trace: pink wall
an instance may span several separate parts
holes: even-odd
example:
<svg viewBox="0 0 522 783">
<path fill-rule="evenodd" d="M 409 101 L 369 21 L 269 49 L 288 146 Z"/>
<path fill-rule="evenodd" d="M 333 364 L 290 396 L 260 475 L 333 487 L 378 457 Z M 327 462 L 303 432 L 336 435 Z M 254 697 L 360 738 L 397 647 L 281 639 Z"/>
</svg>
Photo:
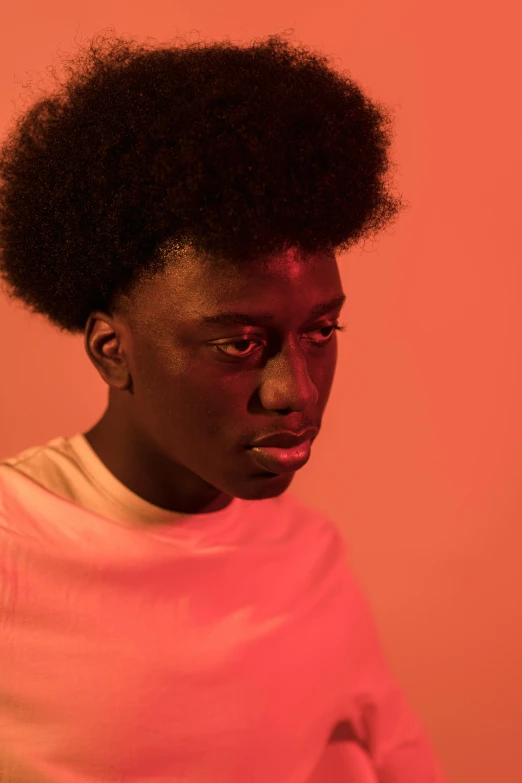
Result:
<svg viewBox="0 0 522 783">
<path fill-rule="evenodd" d="M 399 189 L 413 206 L 373 248 L 338 258 L 347 299 L 342 321 L 349 327 L 340 339 L 337 375 L 312 460 L 296 476 L 290 492 L 329 514 L 349 540 L 353 569 L 367 591 L 392 668 L 425 725 L 442 764 L 453 783 L 485 783 L 522 780 L 521 570 L 522 454 L 520 189 L 521 169 L 520 58 L 515 4 L 453 3 L 422 4 L 411 0 L 316 3 L 267 1 L 255 7 L 235 0 L 130 3 L 93 0 L 83 3 L 18 0 L 3 11 L 0 32 L 0 133 L 4 134 L 24 81 L 43 78 L 58 49 L 73 51 L 75 33 L 79 41 L 112 24 L 118 33 L 161 40 L 196 29 L 202 38 L 244 41 L 293 27 L 296 39 L 336 57 L 336 68 L 347 69 L 372 98 L 396 106 L 395 159 Z M 0 457 L 93 426 L 106 405 L 106 388 L 84 352 L 81 336 L 65 337 L 0 294 Z"/>
</svg>

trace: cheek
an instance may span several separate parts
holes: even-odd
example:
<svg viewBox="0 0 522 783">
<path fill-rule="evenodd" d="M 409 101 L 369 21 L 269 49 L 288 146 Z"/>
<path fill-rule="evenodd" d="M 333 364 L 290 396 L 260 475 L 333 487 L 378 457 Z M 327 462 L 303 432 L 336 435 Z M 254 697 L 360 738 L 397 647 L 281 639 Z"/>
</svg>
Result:
<svg viewBox="0 0 522 783">
<path fill-rule="evenodd" d="M 171 433 L 176 431 L 186 433 L 188 438 L 191 432 L 213 436 L 227 431 L 239 414 L 241 395 L 237 383 L 224 383 L 221 377 L 219 385 L 212 374 L 205 375 L 200 367 L 196 369 L 187 362 L 183 363 L 170 360 L 170 364 L 158 361 L 155 371 L 150 360 L 143 384 L 139 390 L 144 406 L 159 428 L 163 427 Z"/>
<path fill-rule="evenodd" d="M 188 436 L 193 432 L 197 432 L 202 439 L 211 442 L 224 444 L 244 439 L 245 421 L 248 415 L 247 408 L 250 392 L 229 377 L 226 383 L 221 377 L 218 384 L 216 377 L 209 375 L 204 378 L 200 372 L 183 380 L 183 391 L 177 398 L 180 406 L 173 414 L 175 420 L 183 421 L 182 425 Z"/>
</svg>

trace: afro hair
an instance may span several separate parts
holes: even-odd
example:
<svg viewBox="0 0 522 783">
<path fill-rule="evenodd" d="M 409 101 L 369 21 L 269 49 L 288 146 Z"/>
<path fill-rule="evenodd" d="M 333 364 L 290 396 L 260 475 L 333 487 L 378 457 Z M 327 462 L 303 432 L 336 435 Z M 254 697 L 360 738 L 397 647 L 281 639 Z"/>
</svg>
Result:
<svg viewBox="0 0 522 783">
<path fill-rule="evenodd" d="M 109 313 L 136 290 L 140 280 L 152 278 L 189 245 L 201 258 L 241 266 L 293 248 L 305 255 L 325 251 L 343 252 L 389 225 L 407 205 L 385 188 L 392 132 L 391 110 L 370 101 L 350 78 L 334 71 L 325 56 L 292 45 L 276 34 L 242 47 L 228 41 L 157 46 L 116 36 L 111 26 L 75 55 L 66 57 L 68 77 L 62 80 L 49 68 L 59 87 L 51 94 L 45 94 L 15 118 L 0 151 L 0 273 L 6 295 L 44 316 L 62 332 L 83 333 L 90 313 L 97 309 Z"/>
</svg>

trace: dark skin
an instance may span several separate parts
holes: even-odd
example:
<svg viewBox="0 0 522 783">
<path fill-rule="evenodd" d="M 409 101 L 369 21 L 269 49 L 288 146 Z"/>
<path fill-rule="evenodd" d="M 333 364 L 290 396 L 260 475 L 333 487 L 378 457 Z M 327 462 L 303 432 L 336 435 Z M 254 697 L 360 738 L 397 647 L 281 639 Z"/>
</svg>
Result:
<svg viewBox="0 0 522 783">
<path fill-rule="evenodd" d="M 338 321 L 340 309 L 310 320 L 311 307 L 344 294 L 334 253 L 323 253 L 303 258 L 292 251 L 240 269 L 204 263 L 187 251 L 184 257 L 138 287 L 132 298 L 123 297 L 112 314 L 96 311 L 90 314 L 85 331 L 85 346 L 88 356 L 109 388 L 109 406 L 98 423 L 84 435 L 105 466 L 129 489 L 155 506 L 181 513 L 206 513 L 227 507 L 233 498 L 258 499 L 279 496 L 289 487 L 295 473 L 273 475 L 254 464 L 244 445 L 257 438 L 283 429 L 299 431 L 309 426 L 319 426 L 329 397 L 337 363 L 337 338 L 329 327 Z M 275 319 L 264 325 L 199 325 L 200 318 L 226 311 L 238 311 L 252 315 L 269 310 Z M 221 342 L 222 354 L 214 347 Z"/>
</svg>

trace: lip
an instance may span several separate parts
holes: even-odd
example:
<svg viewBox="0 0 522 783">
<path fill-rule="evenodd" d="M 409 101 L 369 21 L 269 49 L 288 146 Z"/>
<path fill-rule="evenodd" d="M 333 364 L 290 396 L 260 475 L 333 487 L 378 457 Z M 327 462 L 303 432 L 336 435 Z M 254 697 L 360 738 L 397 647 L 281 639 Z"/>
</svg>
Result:
<svg viewBox="0 0 522 783">
<path fill-rule="evenodd" d="M 279 474 L 294 472 L 304 466 L 310 458 L 311 452 L 311 440 L 309 439 L 299 445 L 292 448 L 264 447 L 252 447 L 248 452 L 252 460 L 260 467 L 269 472 Z"/>
<path fill-rule="evenodd" d="M 256 440 L 246 447 L 247 449 L 269 447 L 276 447 L 280 449 L 287 449 L 292 450 L 310 440 L 316 436 L 318 432 L 318 428 L 307 428 L 303 433 L 295 433 L 288 431 L 284 431 L 263 437 Z"/>
</svg>

